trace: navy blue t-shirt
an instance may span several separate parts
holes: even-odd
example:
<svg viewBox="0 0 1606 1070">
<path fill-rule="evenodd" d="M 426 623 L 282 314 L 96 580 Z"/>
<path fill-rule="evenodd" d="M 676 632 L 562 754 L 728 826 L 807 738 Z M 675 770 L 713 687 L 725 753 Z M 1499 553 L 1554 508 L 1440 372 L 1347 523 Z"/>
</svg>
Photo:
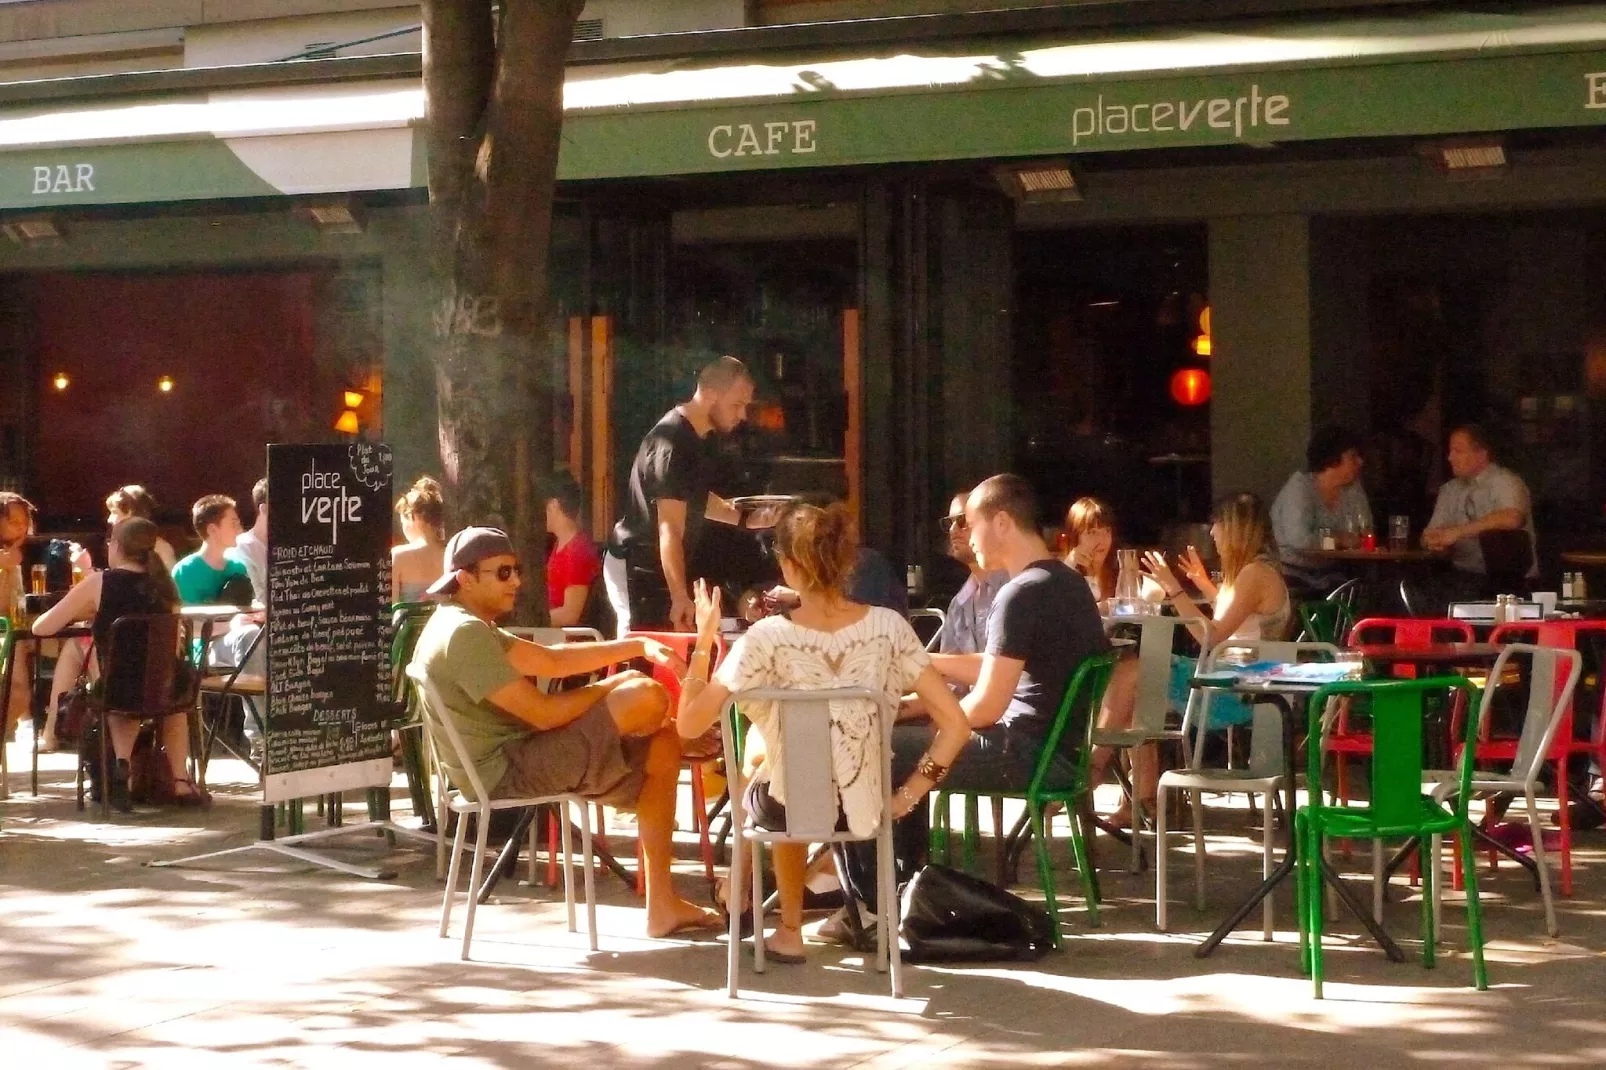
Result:
<svg viewBox="0 0 1606 1070">
<path fill-rule="evenodd" d="M 1042 737 L 1050 730 L 1072 676 L 1086 657 L 1108 651 L 1109 644 L 1088 583 L 1060 560 L 1049 558 L 1034 562 L 1004 585 L 995 598 L 988 620 L 986 653 L 1024 662 L 1024 669 L 1000 724 Z"/>
</svg>

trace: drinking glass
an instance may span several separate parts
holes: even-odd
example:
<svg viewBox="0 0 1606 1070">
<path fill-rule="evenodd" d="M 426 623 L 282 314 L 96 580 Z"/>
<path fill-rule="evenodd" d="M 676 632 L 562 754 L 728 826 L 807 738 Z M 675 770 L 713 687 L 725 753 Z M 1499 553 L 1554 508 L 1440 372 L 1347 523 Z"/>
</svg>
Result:
<svg viewBox="0 0 1606 1070">
<path fill-rule="evenodd" d="M 30 570 L 30 592 L 35 595 L 42 595 L 47 593 L 47 567 L 43 564 L 33 564 Z"/>
<path fill-rule="evenodd" d="M 1391 550 L 1402 551 L 1408 549 L 1410 533 L 1410 518 L 1405 515 L 1391 515 L 1389 522 L 1389 545 Z"/>
</svg>

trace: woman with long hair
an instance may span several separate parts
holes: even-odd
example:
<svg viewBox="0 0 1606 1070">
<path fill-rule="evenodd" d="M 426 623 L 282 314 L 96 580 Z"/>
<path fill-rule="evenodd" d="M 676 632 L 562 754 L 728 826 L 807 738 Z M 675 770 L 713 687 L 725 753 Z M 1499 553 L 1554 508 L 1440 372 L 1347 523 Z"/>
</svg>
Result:
<svg viewBox="0 0 1606 1070">
<path fill-rule="evenodd" d="M 441 576 L 444 550 L 444 501 L 439 481 L 423 475 L 397 501 L 395 506 L 406 542 L 392 549 L 392 602 L 422 602 L 430 585 Z"/>
<path fill-rule="evenodd" d="M 1118 575 L 1117 559 L 1118 535 L 1115 513 L 1110 505 L 1098 498 L 1082 497 L 1073 502 L 1066 514 L 1065 531 L 1069 546 L 1064 562 L 1086 579 L 1101 612 L 1108 613 L 1116 587 Z M 1139 597 L 1152 602 L 1163 601 L 1163 592 L 1157 584 L 1146 576 L 1142 578 Z"/>
<path fill-rule="evenodd" d="M 1210 531 L 1220 559 L 1222 580 L 1219 586 L 1213 581 L 1196 548 L 1190 546 L 1180 562 L 1183 572 L 1214 609 L 1208 617 L 1186 593 L 1162 552 L 1150 551 L 1143 556 L 1148 573 L 1162 588 L 1165 597 L 1207 651 L 1226 639 L 1283 639 L 1287 635 L 1293 614 L 1289 592 L 1276 563 L 1271 521 L 1264 503 L 1253 493 L 1237 493 L 1224 498 L 1217 506 Z"/>
<path fill-rule="evenodd" d="M 142 517 L 129 517 L 114 525 L 108 543 L 108 569 L 88 576 L 34 623 L 33 634 L 47 636 L 76 621 L 90 620 L 95 651 L 105 651 L 114 621 L 124 616 L 175 613 L 180 601 L 170 574 L 155 547 L 159 538 L 155 524 Z M 187 771 L 189 735 L 188 710 L 180 707 L 161 720 L 160 739 L 173 775 L 177 804 L 185 806 L 203 806 L 211 799 L 192 782 Z M 114 676 L 103 681 L 105 700 L 110 708 L 137 708 L 141 703 L 146 654 L 136 643 L 120 648 Z M 138 724 L 128 718 L 113 716 L 107 721 L 114 760 L 106 790 L 113 805 L 126 812 L 132 806 L 128 796 L 129 764 L 138 733 Z"/>
<path fill-rule="evenodd" d="M 921 698 L 938 731 L 918 769 L 896 789 L 893 814 L 900 818 L 914 808 L 944 775 L 971 735 L 965 716 L 907 621 L 894 610 L 851 602 L 844 591 L 858 555 L 851 516 L 841 503 L 824 508 L 801 504 L 785 510 L 775 526 L 776 554 L 786 585 L 800 597 L 796 609 L 758 621 L 733 647 L 711 680 L 710 660 L 721 617 L 719 591 L 700 580 L 694 589 L 698 635 L 680 698 L 676 724 L 683 738 L 697 738 L 716 722 L 732 693 L 755 688 L 821 689 L 865 688 L 884 693 L 892 709 L 911 690 Z M 874 705 L 862 702 L 830 703 L 833 762 L 841 825 L 860 836 L 872 835 L 881 817 L 883 731 Z M 786 756 L 775 706 L 755 703 L 742 706 L 753 725 L 748 754 L 764 753 L 763 765 L 747 770 L 746 807 L 756 824 L 769 829 L 786 828 Z M 771 959 L 787 963 L 803 961 L 802 915 L 807 850 L 803 844 L 776 844 L 772 855 L 780 901 L 780 924 L 770 935 L 759 934 Z M 873 902 L 865 879 L 857 879 L 849 866 L 848 880 L 860 898 Z"/>
<path fill-rule="evenodd" d="M 47 718 L 40 747 L 41 752 L 52 752 L 60 748 L 55 731 L 61 696 L 71 690 L 83 675 L 91 643 L 88 639 L 64 641 L 53 672 L 51 691 L 46 708 Z M 143 485 L 131 484 L 117 488 L 105 498 L 108 531 L 125 519 L 136 517 L 154 521 L 155 499 Z M 155 552 L 170 573 L 176 561 L 176 554 L 171 544 L 158 533 L 155 543 Z M 88 550 L 78 546 L 72 563 L 87 577 L 94 572 L 93 560 Z"/>
</svg>

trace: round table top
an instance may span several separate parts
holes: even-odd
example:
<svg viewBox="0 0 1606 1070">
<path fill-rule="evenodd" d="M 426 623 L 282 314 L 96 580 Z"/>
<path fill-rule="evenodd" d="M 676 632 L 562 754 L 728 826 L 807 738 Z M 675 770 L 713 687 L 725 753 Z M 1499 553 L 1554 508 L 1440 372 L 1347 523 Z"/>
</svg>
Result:
<svg viewBox="0 0 1606 1070">
<path fill-rule="evenodd" d="M 1394 562 L 1425 562 L 1447 559 L 1447 552 L 1418 548 L 1414 549 L 1396 550 L 1380 544 L 1376 549 L 1316 549 L 1302 550 L 1301 554 L 1318 560 L 1349 563 Z"/>
<path fill-rule="evenodd" d="M 1352 649 L 1368 661 L 1393 663 L 1454 665 L 1459 664 L 1494 663 L 1503 648 L 1493 643 L 1437 643 L 1425 645 L 1361 644 Z"/>
<path fill-rule="evenodd" d="M 1606 567 L 1606 550 L 1578 550 L 1564 552 L 1560 555 L 1563 563 L 1588 567 Z"/>
</svg>

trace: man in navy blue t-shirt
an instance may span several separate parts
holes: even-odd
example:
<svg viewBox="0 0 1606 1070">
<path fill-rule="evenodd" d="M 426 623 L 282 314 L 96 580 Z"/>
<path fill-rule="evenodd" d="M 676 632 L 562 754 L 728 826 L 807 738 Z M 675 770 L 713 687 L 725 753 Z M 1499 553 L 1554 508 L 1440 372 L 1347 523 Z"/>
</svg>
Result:
<svg viewBox="0 0 1606 1070">
<path fill-rule="evenodd" d="M 1038 530 L 1036 494 L 1022 477 L 1005 474 L 985 480 L 969 494 L 965 510 L 972 545 L 982 569 L 1006 571 L 1009 578 L 996 596 L 987 620 L 987 646 L 981 654 L 934 654 L 933 663 L 947 678 L 971 687 L 961 703 L 976 734 L 950 769 L 945 788 L 1021 790 L 1028 785 L 1042 747 L 1073 675 L 1084 658 L 1109 649 L 1098 610 L 1086 581 L 1051 553 Z M 894 765 L 901 765 L 904 757 L 920 758 L 929 729 L 911 726 L 895 730 Z"/>
</svg>

